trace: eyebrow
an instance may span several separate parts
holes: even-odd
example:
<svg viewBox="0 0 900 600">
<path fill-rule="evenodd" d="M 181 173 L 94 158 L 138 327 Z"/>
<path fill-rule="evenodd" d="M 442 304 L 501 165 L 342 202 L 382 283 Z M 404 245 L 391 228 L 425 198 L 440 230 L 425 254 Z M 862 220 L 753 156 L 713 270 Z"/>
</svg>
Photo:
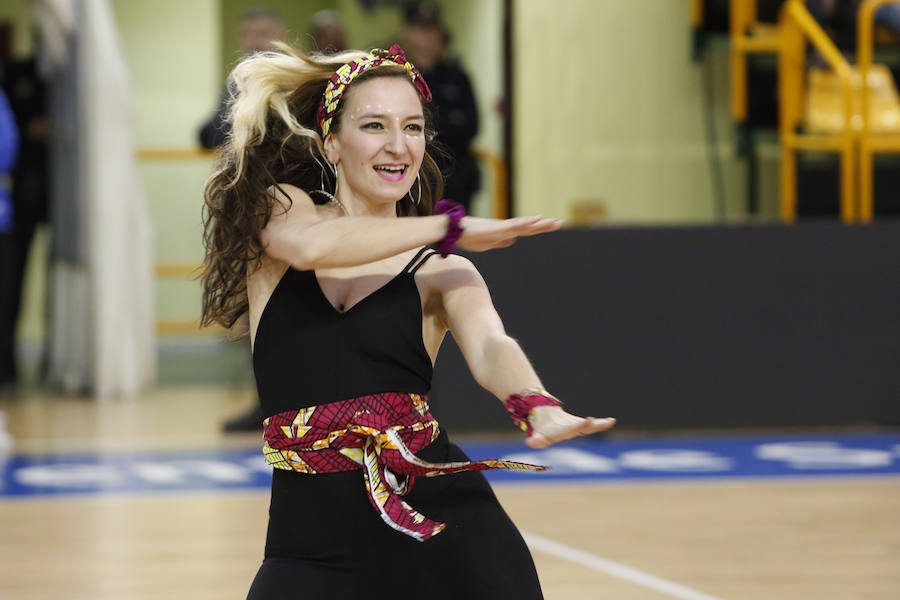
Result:
<svg viewBox="0 0 900 600">
<path fill-rule="evenodd" d="M 378 113 L 366 113 L 358 117 L 358 118 L 362 119 L 366 118 L 381 119 L 387 118 L 387 115 Z M 420 113 L 413 115 L 409 115 L 402 120 L 424 120 L 424 115 Z"/>
</svg>

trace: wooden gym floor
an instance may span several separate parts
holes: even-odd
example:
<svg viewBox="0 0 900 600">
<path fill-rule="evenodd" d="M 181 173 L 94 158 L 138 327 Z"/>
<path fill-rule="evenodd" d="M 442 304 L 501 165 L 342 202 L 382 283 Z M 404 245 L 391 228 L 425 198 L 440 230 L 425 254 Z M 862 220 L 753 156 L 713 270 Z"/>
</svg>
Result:
<svg viewBox="0 0 900 600">
<path fill-rule="evenodd" d="M 900 599 L 900 476 L 757 480 L 656 481 L 611 483 L 582 481 L 554 484 L 496 484 L 497 494 L 530 543 L 547 600 L 684 598 L 692 600 L 727 599 Z M 52 496 L 4 496 L 0 488 L 0 598 L 5 600 L 156 599 L 193 600 L 243 598 L 262 557 L 268 496 L 264 489 L 136 494 L 91 494 Z M 258 435 L 225 436 L 217 431 L 221 420 L 247 406 L 249 391 L 206 386 L 160 388 L 134 401 L 97 403 L 80 399 L 37 396 L 0 399 L 18 455 L 53 455 L 242 448 L 257 444 Z"/>
</svg>

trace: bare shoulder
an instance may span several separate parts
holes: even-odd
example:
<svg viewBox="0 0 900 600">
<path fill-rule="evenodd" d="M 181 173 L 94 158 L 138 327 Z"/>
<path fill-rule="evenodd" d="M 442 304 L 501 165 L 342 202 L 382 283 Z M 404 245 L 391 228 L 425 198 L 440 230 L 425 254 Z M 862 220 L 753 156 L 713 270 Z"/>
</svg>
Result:
<svg viewBox="0 0 900 600">
<path fill-rule="evenodd" d="M 438 255 L 434 256 L 424 264 L 422 270 L 425 272 L 436 274 L 458 271 L 473 273 L 478 273 L 477 269 L 473 263 L 467 258 L 463 256 L 455 254 L 451 254 L 446 257 L 442 258 Z"/>
<path fill-rule="evenodd" d="M 305 220 L 310 219 L 314 222 L 319 220 L 333 218 L 344 214 L 336 204 L 316 204 L 307 192 L 296 186 L 286 183 L 277 183 L 268 187 L 267 192 L 283 210 L 276 210 L 272 216 L 282 216 L 290 220 L 300 218 Z"/>
<path fill-rule="evenodd" d="M 267 187 L 267 192 L 271 197 L 287 211 L 292 209 L 297 202 L 303 207 L 313 208 L 314 204 L 309 195 L 303 190 L 291 184 L 285 183 L 277 183 Z"/>
<path fill-rule="evenodd" d="M 484 286 L 484 280 L 475 266 L 468 258 L 452 253 L 445 258 L 433 257 L 424 264 L 421 270 L 422 274 L 431 280 L 431 287 L 444 292 L 457 287 L 471 285 Z"/>
</svg>

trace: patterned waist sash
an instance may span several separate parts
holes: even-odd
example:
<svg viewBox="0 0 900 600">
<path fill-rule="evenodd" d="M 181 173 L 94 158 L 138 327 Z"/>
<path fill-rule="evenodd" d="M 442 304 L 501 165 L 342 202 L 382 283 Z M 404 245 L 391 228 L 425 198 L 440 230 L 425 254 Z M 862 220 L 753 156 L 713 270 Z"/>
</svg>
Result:
<svg viewBox="0 0 900 600">
<path fill-rule="evenodd" d="M 429 411 L 426 396 L 391 392 L 364 396 L 277 414 L 264 421 L 264 453 L 267 463 L 276 468 L 312 474 L 337 472 L 362 469 L 369 499 L 383 520 L 391 527 L 419 541 L 427 540 L 444 529 L 446 525 L 425 517 L 400 498 L 409 491 L 416 476 L 433 477 L 462 471 L 496 469 L 543 471 L 548 467 L 497 459 L 429 464 L 414 455 L 438 437 L 439 426 Z"/>
</svg>

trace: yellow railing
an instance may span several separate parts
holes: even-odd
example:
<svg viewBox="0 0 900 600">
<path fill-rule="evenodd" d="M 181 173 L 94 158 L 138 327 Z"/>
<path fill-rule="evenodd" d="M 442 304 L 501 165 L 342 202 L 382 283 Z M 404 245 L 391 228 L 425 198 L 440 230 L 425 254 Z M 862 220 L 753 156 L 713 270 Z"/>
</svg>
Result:
<svg viewBox="0 0 900 600">
<path fill-rule="evenodd" d="M 492 175 L 493 184 L 492 205 L 492 213 L 495 218 L 501 219 L 508 218 L 509 214 L 507 202 L 508 190 L 508 171 L 505 161 L 497 154 L 485 149 L 473 147 L 472 152 L 481 162 L 487 166 Z"/>
<path fill-rule="evenodd" d="M 874 133 L 871 109 L 871 89 L 869 83 L 873 65 L 874 45 L 874 19 L 876 11 L 884 5 L 900 3 L 900 0 L 865 0 L 860 7 L 857 20 L 858 32 L 857 43 L 858 65 L 862 82 L 865 83 L 861 86 L 862 98 L 861 105 L 862 127 L 859 144 L 859 170 L 860 174 L 859 187 L 859 218 L 864 222 L 869 222 L 873 219 L 874 209 L 874 189 L 873 156 L 874 152 L 887 153 L 900 153 L 900 122 L 893 133 Z"/>
<path fill-rule="evenodd" d="M 803 0 L 788 0 L 782 8 L 778 30 L 779 127 L 781 143 L 781 214 L 783 221 L 792 222 L 796 219 L 797 200 L 796 179 L 796 151 L 801 150 L 833 151 L 840 154 L 841 175 L 840 209 L 842 221 L 853 222 L 857 217 L 855 194 L 855 151 L 856 133 L 852 116 L 853 92 L 853 72 L 850 65 L 805 7 Z M 840 81 L 844 122 L 843 131 L 833 134 L 815 134 L 801 133 L 805 111 L 806 43 L 807 39 L 818 50 Z"/>
<path fill-rule="evenodd" d="M 858 15 L 858 66 L 851 66 L 807 10 L 802 0 L 790 0 L 784 5 L 779 23 L 779 101 L 782 154 L 781 213 L 784 220 L 793 221 L 796 217 L 796 150 L 832 151 L 840 155 L 841 190 L 840 195 L 841 218 L 845 223 L 870 222 L 873 217 L 873 153 L 900 153 L 900 102 L 894 80 L 885 66 L 873 64 L 874 44 L 874 15 L 879 8 L 887 4 L 899 4 L 900 0 L 863 0 Z M 827 62 L 834 75 L 813 67 L 808 74 L 805 65 L 806 40 L 810 41 Z M 839 107 L 828 103 L 836 93 L 840 96 Z M 807 101 L 807 89 L 814 95 Z"/>
<path fill-rule="evenodd" d="M 506 165 L 502 158 L 490 151 L 475 147 L 473 152 L 477 158 L 483 162 L 491 173 L 493 182 L 492 211 L 495 218 L 506 218 L 508 214 L 506 199 L 508 187 L 508 177 Z M 140 148 L 138 152 L 138 159 L 148 161 L 178 161 L 208 159 L 216 156 L 216 151 L 199 148 Z M 221 333 L 225 331 L 223 327 L 213 327 L 201 329 L 198 321 L 184 320 L 159 320 L 156 324 L 156 332 L 161 335 L 194 335 L 206 333 Z M 154 266 L 156 278 L 191 280 L 199 274 L 200 265 L 193 263 L 160 263 Z"/>
<path fill-rule="evenodd" d="M 508 182 L 508 171 L 505 161 L 497 154 L 489 150 L 473 146 L 472 152 L 486 167 L 491 174 L 493 185 L 491 204 L 491 212 L 495 218 L 505 218 L 509 217 L 507 206 Z M 140 148 L 138 152 L 138 159 L 149 161 L 179 161 L 211 158 L 216 155 L 216 151 L 199 148 Z"/>
<path fill-rule="evenodd" d="M 217 151 L 204 149 L 199 147 L 195 148 L 154 148 L 142 148 L 138 150 L 138 157 L 140 160 L 153 161 L 180 161 L 211 158 L 217 156 Z"/>
<path fill-rule="evenodd" d="M 201 329 L 199 320 L 157 320 L 156 325 L 156 332 L 161 335 L 193 335 L 224 332 L 224 328 L 217 326 Z M 195 279 L 200 273 L 200 265 L 195 263 L 157 263 L 155 267 L 155 276 L 160 279 L 169 279 L 187 281 Z"/>
</svg>

